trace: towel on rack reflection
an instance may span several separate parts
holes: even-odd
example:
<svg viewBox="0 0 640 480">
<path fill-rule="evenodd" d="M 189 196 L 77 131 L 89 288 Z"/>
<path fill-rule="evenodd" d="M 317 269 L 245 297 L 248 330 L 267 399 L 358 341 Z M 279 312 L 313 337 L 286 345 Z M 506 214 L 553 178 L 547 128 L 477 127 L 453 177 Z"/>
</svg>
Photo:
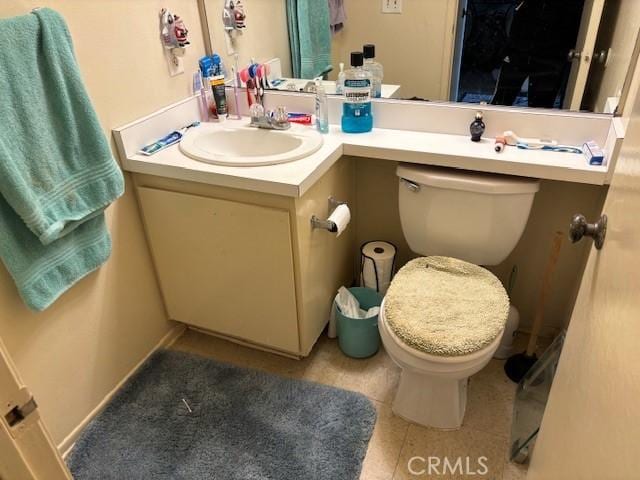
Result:
<svg viewBox="0 0 640 480">
<path fill-rule="evenodd" d="M 101 265 L 110 256 L 111 244 L 104 218 L 104 209 L 124 191 L 124 182 L 122 173 L 115 161 L 84 87 L 74 55 L 70 34 L 62 17 L 50 8 L 40 8 L 28 15 L 0 20 L 0 114 L 2 125 L 0 132 L 0 256 L 12 276 L 25 303 L 35 310 L 43 310 L 78 280 Z"/>
<path fill-rule="evenodd" d="M 286 0 L 286 7 L 289 37 L 292 61 L 293 76 L 296 78 L 311 79 L 324 75 L 332 70 L 331 59 L 331 39 L 329 5 L 325 0 Z"/>
</svg>

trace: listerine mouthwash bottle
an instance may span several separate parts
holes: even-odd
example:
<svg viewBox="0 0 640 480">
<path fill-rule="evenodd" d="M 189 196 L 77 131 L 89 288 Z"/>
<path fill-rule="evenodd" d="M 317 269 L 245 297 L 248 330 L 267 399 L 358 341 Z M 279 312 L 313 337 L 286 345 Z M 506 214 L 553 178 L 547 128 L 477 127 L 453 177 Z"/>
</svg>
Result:
<svg viewBox="0 0 640 480">
<path fill-rule="evenodd" d="M 343 131 L 347 133 L 360 133 L 372 131 L 373 121 L 371 106 L 372 82 L 372 77 L 371 73 L 363 69 L 364 58 L 362 52 L 351 52 L 351 68 L 345 72 L 343 113 L 341 123 Z"/>
<path fill-rule="evenodd" d="M 371 72 L 373 85 L 372 90 L 372 96 L 375 98 L 381 98 L 383 75 L 383 67 L 379 62 L 375 61 L 375 45 L 371 44 L 367 44 L 363 46 L 364 63 L 363 68 L 368 71 Z"/>
</svg>

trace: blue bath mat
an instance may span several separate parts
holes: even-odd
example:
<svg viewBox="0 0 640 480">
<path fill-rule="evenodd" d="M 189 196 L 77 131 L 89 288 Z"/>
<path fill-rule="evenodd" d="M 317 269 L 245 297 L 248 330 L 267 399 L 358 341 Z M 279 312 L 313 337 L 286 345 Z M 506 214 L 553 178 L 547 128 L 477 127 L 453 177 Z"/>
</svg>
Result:
<svg viewBox="0 0 640 480">
<path fill-rule="evenodd" d="M 150 358 L 109 404 L 89 425 L 78 440 L 67 461 L 75 480 L 92 479 L 287 480 L 354 480 L 358 478 L 376 417 L 375 409 L 367 398 L 359 394 L 308 382 L 280 377 L 219 362 L 182 352 L 162 350 Z"/>
</svg>

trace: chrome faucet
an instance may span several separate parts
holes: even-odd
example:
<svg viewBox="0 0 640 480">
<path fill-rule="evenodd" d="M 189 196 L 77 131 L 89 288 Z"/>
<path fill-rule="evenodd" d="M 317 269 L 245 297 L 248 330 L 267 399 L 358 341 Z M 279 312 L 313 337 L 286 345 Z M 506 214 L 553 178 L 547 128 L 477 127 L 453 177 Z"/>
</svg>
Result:
<svg viewBox="0 0 640 480">
<path fill-rule="evenodd" d="M 252 127 L 271 130 L 288 130 L 291 126 L 288 117 L 286 109 L 284 106 L 280 106 L 274 111 L 264 111 L 264 109 L 252 109 L 251 114 L 251 120 L 249 126 Z"/>
</svg>

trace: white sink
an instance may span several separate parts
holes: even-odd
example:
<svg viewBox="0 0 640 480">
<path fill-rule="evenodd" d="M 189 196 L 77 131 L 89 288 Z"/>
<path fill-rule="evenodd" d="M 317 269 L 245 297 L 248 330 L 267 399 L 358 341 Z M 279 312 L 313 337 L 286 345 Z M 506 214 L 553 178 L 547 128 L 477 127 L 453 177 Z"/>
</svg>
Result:
<svg viewBox="0 0 640 480">
<path fill-rule="evenodd" d="M 187 131 L 180 143 L 180 150 L 186 155 L 196 160 L 217 165 L 234 166 L 257 166 L 272 165 L 290 162 L 308 156 L 320 149 L 323 142 L 321 134 L 311 127 L 294 124 L 287 131 L 266 130 L 247 126 L 248 121 L 228 121 L 224 124 L 206 123 Z"/>
</svg>

